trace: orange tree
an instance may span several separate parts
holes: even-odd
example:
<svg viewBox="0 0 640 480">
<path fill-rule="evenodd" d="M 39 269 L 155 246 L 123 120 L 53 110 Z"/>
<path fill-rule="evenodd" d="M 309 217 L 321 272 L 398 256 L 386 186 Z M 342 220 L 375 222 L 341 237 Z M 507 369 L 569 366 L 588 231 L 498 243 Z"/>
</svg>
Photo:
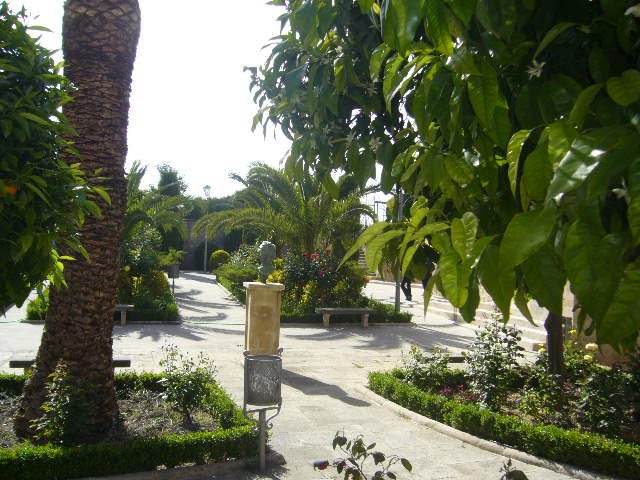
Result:
<svg viewBox="0 0 640 480">
<path fill-rule="evenodd" d="M 473 320 L 479 301 L 480 284 L 487 290 L 507 320 L 512 302 L 530 319 L 525 300 L 533 298 L 550 312 L 549 326 L 560 325 L 563 289 L 567 279 L 578 301 L 583 322 L 596 331 L 599 341 L 619 348 L 635 346 L 640 326 L 640 157 L 640 75 L 639 6 L 632 0 L 455 0 L 278 0 L 270 2 L 282 7 L 282 34 L 274 39 L 271 54 L 264 66 L 251 70 L 255 98 L 260 108 L 253 125 L 276 123 L 292 141 L 289 165 L 311 165 L 330 192 L 336 188 L 330 173 L 340 170 L 357 176 L 363 183 L 381 168 L 382 187 L 389 192 L 397 185 L 416 199 L 404 223 L 375 223 L 360 239 L 355 248 L 367 243 L 371 266 L 380 261 L 382 251 L 392 245 L 400 257 L 403 270 L 410 269 L 421 246 L 428 241 L 439 253 L 439 267 L 432 280 L 468 321 Z"/>
<path fill-rule="evenodd" d="M 63 257 L 58 254 L 55 246 L 68 245 L 77 251 L 83 252 L 77 232 L 87 212 L 99 213 L 98 208 L 91 198 L 96 193 L 106 196 L 103 190 L 88 187 L 83 173 L 77 164 L 64 162 L 61 156 L 74 154 L 71 145 L 63 136 L 73 133 L 59 108 L 69 100 L 69 83 L 60 73 L 60 67 L 54 63 L 51 53 L 37 43 L 37 39 L 30 36 L 29 30 L 41 30 L 43 27 L 27 27 L 24 23 L 24 11 L 17 14 L 12 13 L 5 2 L 0 2 L 0 313 L 13 303 L 21 305 L 31 290 L 49 276 L 56 285 L 63 282 Z"/>
</svg>

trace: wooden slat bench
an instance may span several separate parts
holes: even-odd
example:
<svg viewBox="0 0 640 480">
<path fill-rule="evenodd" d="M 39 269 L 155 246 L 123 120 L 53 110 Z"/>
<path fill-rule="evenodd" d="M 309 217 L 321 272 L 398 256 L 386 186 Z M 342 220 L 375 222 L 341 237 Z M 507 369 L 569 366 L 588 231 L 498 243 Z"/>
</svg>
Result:
<svg viewBox="0 0 640 480">
<path fill-rule="evenodd" d="M 120 314 L 120 322 L 121 326 L 125 326 L 126 324 L 126 317 L 127 311 L 133 310 L 134 309 L 134 305 L 124 304 L 116 304 L 116 309 Z"/>
<path fill-rule="evenodd" d="M 24 373 L 28 373 L 32 368 L 32 367 L 35 362 L 35 357 L 19 356 L 14 356 L 10 358 L 9 364 L 9 368 L 23 368 Z M 121 357 L 113 359 L 113 363 L 114 367 L 119 368 L 131 367 L 131 358 Z"/>
<path fill-rule="evenodd" d="M 375 312 L 375 310 L 368 308 L 329 307 L 327 308 L 316 308 L 315 312 L 323 315 L 323 327 L 329 327 L 331 315 L 361 315 L 361 323 L 362 327 L 368 327 L 368 323 L 369 315 Z"/>
</svg>

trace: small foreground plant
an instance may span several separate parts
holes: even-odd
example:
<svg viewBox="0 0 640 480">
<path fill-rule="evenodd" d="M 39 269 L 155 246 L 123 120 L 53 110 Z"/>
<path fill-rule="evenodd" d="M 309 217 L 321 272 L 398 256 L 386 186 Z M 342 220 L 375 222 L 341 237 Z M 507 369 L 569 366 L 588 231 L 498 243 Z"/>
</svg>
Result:
<svg viewBox="0 0 640 480">
<path fill-rule="evenodd" d="M 512 382 L 518 359 L 523 357 L 523 349 L 519 344 L 521 338 L 520 334 L 516 329 L 507 327 L 503 324 L 498 322 L 499 316 L 495 316 L 493 322 L 477 332 L 476 337 L 465 354 L 465 362 L 469 368 L 470 387 L 479 397 L 482 406 L 497 411 L 502 401 L 505 397 Z"/>
<path fill-rule="evenodd" d="M 500 480 L 529 480 L 525 473 L 520 470 L 516 469 L 512 467 L 512 461 L 510 457 L 503 465 L 499 471 L 504 474 L 500 478 Z"/>
<path fill-rule="evenodd" d="M 64 362 L 60 361 L 53 372 L 49 376 L 49 380 L 46 386 L 46 400 L 42 405 L 43 412 L 40 417 L 32 421 L 33 435 L 34 440 L 39 443 L 53 443 L 65 445 L 72 445 L 92 440 L 90 438 L 91 433 L 86 431 L 87 419 L 89 415 L 89 405 L 88 396 L 91 389 L 89 382 L 80 380 L 72 374 L 68 365 Z"/>
<path fill-rule="evenodd" d="M 449 352 L 446 347 L 435 346 L 430 354 L 426 353 L 417 345 L 413 343 L 408 354 L 402 358 L 403 366 L 406 371 L 406 380 L 410 383 L 420 388 L 427 388 L 432 391 L 437 391 L 445 386 L 446 373 L 448 372 Z"/>
<path fill-rule="evenodd" d="M 163 376 L 160 381 L 165 389 L 161 396 L 182 414 L 184 422 L 187 426 L 195 427 L 192 413 L 197 407 L 206 404 L 212 387 L 215 383 L 215 376 L 216 370 L 211 360 L 202 352 L 195 358 L 181 353 L 175 345 L 168 344 L 162 347 L 165 357 L 160 362 L 160 366 L 164 367 Z"/>
<path fill-rule="evenodd" d="M 407 471 L 412 471 L 412 464 L 405 458 L 394 455 L 388 456 L 381 452 L 374 450 L 376 443 L 372 443 L 367 446 L 365 443 L 362 435 L 358 435 L 352 440 L 348 440 L 343 431 L 338 431 L 335 435 L 332 444 L 334 451 L 337 447 L 345 456 L 344 458 L 338 458 L 334 460 L 332 464 L 336 469 L 338 473 L 344 475 L 343 480 L 381 480 L 388 478 L 393 480 L 397 478 L 396 474 L 390 470 L 392 466 L 399 462 Z M 364 472 L 366 461 L 371 458 L 374 464 L 377 469 L 370 478 Z M 327 459 L 314 462 L 314 469 L 324 470 L 331 464 Z"/>
</svg>

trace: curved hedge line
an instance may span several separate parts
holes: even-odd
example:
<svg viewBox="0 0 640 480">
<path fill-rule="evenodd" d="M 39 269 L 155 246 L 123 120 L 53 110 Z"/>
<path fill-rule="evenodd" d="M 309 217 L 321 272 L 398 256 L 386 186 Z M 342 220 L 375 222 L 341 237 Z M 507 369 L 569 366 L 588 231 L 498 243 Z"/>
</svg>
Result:
<svg viewBox="0 0 640 480">
<path fill-rule="evenodd" d="M 101 476 L 153 470 L 160 466 L 169 468 L 188 463 L 202 464 L 258 455 L 258 434 L 253 421 L 244 416 L 242 411 L 222 388 L 216 388 L 215 407 L 218 419 L 224 429 L 211 432 L 198 432 L 137 439 L 118 443 L 103 443 L 70 447 L 46 445 L 40 446 L 26 444 L 13 449 L 0 449 L 0 479 L 31 480 L 50 478 L 61 479 L 94 476 Z M 127 372 L 116 375 L 116 386 L 119 395 L 126 396 L 131 390 L 142 387 L 154 391 L 161 391 L 160 374 Z M 12 395 L 20 393 L 27 375 L 1 374 L 0 379 L 0 392 Z"/>
<path fill-rule="evenodd" d="M 471 404 L 463 404 L 440 395 L 427 393 L 398 379 L 393 373 L 371 372 L 369 376 L 369 388 L 376 393 L 412 411 L 476 436 L 503 444 L 533 455 L 607 474 L 619 475 L 631 479 L 637 479 L 640 471 L 640 446 L 606 438 L 601 435 L 562 429 L 554 426 L 529 424 L 514 416 L 498 414 Z"/>
</svg>

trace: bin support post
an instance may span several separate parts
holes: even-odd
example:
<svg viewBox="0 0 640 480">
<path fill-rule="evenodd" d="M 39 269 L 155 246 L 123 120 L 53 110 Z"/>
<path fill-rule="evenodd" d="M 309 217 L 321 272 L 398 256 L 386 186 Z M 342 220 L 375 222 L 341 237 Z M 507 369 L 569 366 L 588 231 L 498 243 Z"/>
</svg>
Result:
<svg viewBox="0 0 640 480">
<path fill-rule="evenodd" d="M 260 453 L 259 451 L 260 459 L 260 472 L 264 473 L 266 470 L 266 431 L 267 427 L 266 420 L 266 410 L 262 408 L 259 412 L 260 444 Z"/>
</svg>

